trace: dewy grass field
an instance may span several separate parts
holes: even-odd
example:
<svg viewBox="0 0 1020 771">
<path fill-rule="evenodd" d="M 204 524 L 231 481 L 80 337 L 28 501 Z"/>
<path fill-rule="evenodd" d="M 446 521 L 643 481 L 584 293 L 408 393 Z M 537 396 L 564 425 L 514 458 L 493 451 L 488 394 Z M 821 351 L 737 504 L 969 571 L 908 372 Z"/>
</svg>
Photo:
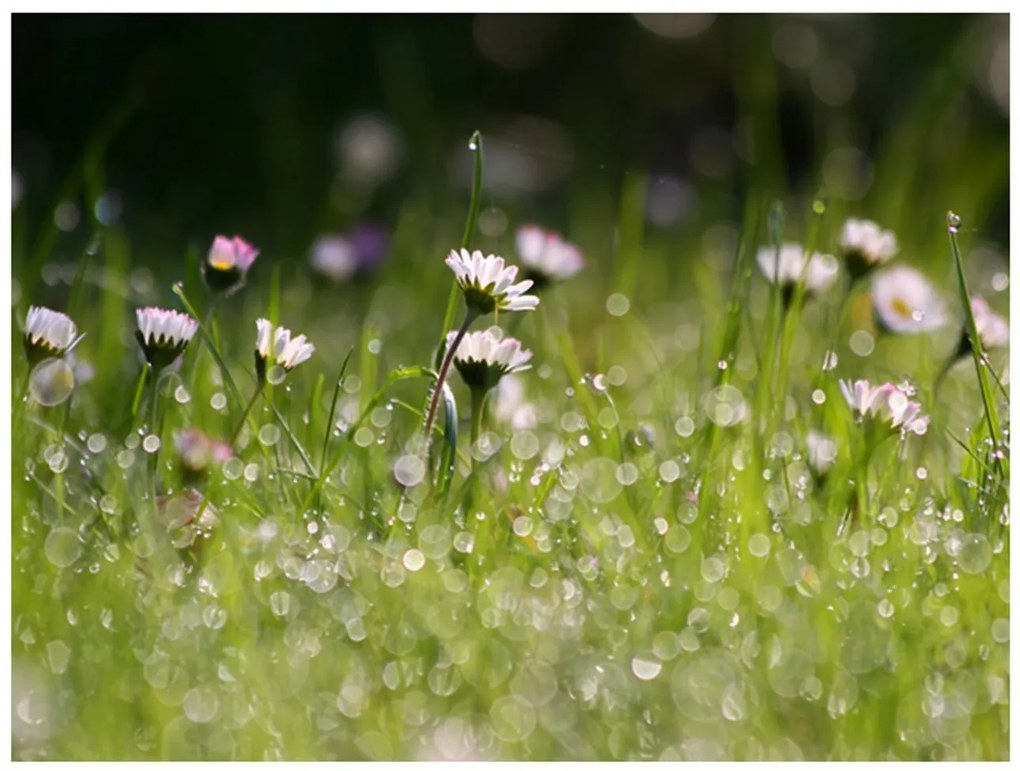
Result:
<svg viewBox="0 0 1020 771">
<path fill-rule="evenodd" d="M 755 161 L 732 180 L 735 209 L 713 206 L 720 179 L 696 181 L 703 211 L 681 228 L 645 220 L 663 178 L 642 170 L 565 186 L 553 217 L 503 201 L 485 181 L 498 171 L 486 136 L 465 125 L 455 158 L 470 167 L 471 188 L 409 186 L 389 222 L 388 254 L 354 271 L 382 237 L 372 231 L 316 244 L 311 267 L 281 258 L 248 234 L 195 240 L 186 252 L 138 239 L 103 209 L 105 156 L 116 143 L 119 106 L 94 134 L 56 202 L 80 199 L 88 218 L 85 253 L 68 252 L 61 210 L 36 227 L 15 198 L 12 388 L 12 750 L 14 759 L 770 759 L 1007 759 L 1009 734 L 1009 484 L 1007 232 L 989 213 L 1005 195 L 1007 143 L 960 129 L 962 76 L 982 40 L 964 29 L 946 62 L 882 121 L 862 184 L 859 159 L 831 136 L 806 188 L 785 187 L 770 70 L 738 67 L 738 114 L 747 117 Z"/>
</svg>

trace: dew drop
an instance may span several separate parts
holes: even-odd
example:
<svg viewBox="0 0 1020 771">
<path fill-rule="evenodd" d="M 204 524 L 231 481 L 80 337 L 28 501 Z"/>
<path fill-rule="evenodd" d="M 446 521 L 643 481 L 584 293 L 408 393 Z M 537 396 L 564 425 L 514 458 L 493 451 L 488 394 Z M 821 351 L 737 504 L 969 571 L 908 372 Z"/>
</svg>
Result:
<svg viewBox="0 0 1020 771">
<path fill-rule="evenodd" d="M 70 566 L 79 559 L 83 551 L 83 547 L 76 531 L 67 527 L 57 527 L 50 532 L 45 540 L 44 551 L 47 558 L 52 564 L 62 568 Z"/>
<path fill-rule="evenodd" d="M 634 675 L 639 679 L 645 681 L 653 680 L 661 673 L 663 665 L 661 661 L 655 659 L 639 657 L 633 657 L 631 663 L 631 668 Z"/>
<path fill-rule="evenodd" d="M 418 484 L 423 480 L 426 470 L 425 464 L 421 457 L 415 454 L 409 454 L 399 457 L 393 466 L 393 472 L 397 482 L 406 487 L 412 487 Z"/>
</svg>

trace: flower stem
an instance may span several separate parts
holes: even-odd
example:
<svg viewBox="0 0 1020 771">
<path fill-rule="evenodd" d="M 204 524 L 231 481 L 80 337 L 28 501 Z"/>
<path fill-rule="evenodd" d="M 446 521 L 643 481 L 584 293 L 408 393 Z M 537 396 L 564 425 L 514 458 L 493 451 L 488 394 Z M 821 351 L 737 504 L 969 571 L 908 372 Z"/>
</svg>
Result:
<svg viewBox="0 0 1020 771">
<path fill-rule="evenodd" d="M 464 320 L 453 341 L 448 347 L 434 385 L 427 412 L 423 430 L 427 446 L 431 437 L 431 430 L 433 426 L 443 386 L 455 353 L 460 343 L 471 324 L 478 315 L 478 311 L 472 308 L 468 308 Z"/>
<path fill-rule="evenodd" d="M 965 313 L 966 327 L 970 340 L 970 351 L 973 358 L 990 438 L 994 446 L 993 457 L 1000 474 L 1004 474 L 1000 441 L 1001 432 L 998 415 L 987 374 L 983 346 L 977 330 L 957 238 L 959 226 L 959 218 L 950 211 L 948 218 L 948 234 L 957 274 L 961 300 Z"/>
<path fill-rule="evenodd" d="M 475 131 L 469 143 L 469 148 L 475 153 L 472 184 L 467 220 L 461 243 L 461 249 L 470 249 L 480 209 L 483 165 L 483 142 L 481 132 Z M 454 280 L 449 297 L 443 323 L 442 334 L 443 340 L 452 327 L 459 291 L 459 284 Z M 436 361 L 434 365 L 438 366 L 440 362 Z"/>
<path fill-rule="evenodd" d="M 487 392 L 485 388 L 471 387 L 471 446 L 473 447 L 477 442 L 481 433 L 484 412 L 483 408 L 484 404 L 484 400 Z"/>
<path fill-rule="evenodd" d="M 229 444 L 233 448 L 246 422 L 251 411 L 259 397 L 263 392 L 263 383 L 259 382 L 242 415 L 237 427 L 231 437 Z"/>
<path fill-rule="evenodd" d="M 143 363 L 137 383 L 134 397 L 132 402 L 131 413 L 132 419 L 137 415 L 141 400 L 146 377 L 151 369 L 151 365 Z"/>
</svg>

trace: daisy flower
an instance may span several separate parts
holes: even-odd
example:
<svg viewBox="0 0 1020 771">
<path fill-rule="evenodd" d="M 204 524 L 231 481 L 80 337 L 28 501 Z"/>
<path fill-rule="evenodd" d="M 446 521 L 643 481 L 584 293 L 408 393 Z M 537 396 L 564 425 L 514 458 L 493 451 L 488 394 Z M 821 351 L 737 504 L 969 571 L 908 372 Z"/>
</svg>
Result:
<svg viewBox="0 0 1020 771">
<path fill-rule="evenodd" d="M 526 294 L 534 282 L 528 279 L 514 284 L 518 271 L 517 266 L 506 266 L 502 257 L 492 255 L 484 256 L 481 251 L 469 252 L 465 249 L 451 251 L 445 262 L 455 273 L 456 279 L 462 290 L 469 310 L 477 314 L 486 314 L 498 310 L 517 311 L 533 310 L 539 303 L 538 297 Z"/>
<path fill-rule="evenodd" d="M 207 285 L 215 292 L 229 294 L 240 288 L 244 283 L 247 273 L 258 256 L 259 251 L 239 236 L 235 236 L 231 239 L 219 235 L 214 238 L 206 259 L 202 264 L 203 276 Z"/>
<path fill-rule="evenodd" d="M 910 399 L 910 394 L 901 387 L 892 383 L 886 383 L 876 386 L 864 379 L 852 382 L 840 379 L 840 388 L 848 405 L 860 421 L 868 420 L 875 424 L 888 426 L 891 430 L 899 430 L 901 434 L 912 433 L 922 435 L 927 431 L 929 417 L 922 414 L 920 404 Z"/>
<path fill-rule="evenodd" d="M 767 280 L 778 285 L 783 291 L 784 304 L 788 304 L 792 299 L 795 286 L 803 279 L 806 292 L 810 294 L 822 293 L 832 285 L 838 274 L 838 262 L 832 255 L 815 253 L 808 257 L 801 245 L 794 243 L 788 243 L 781 246 L 777 252 L 774 247 L 763 247 L 758 250 L 757 261 L 760 269 Z"/>
<path fill-rule="evenodd" d="M 974 297 L 971 301 L 971 307 L 978 335 L 984 349 L 989 349 L 1005 347 L 1009 344 L 1009 323 L 1006 319 L 994 312 L 986 301 L 980 297 Z"/>
<path fill-rule="evenodd" d="M 71 348 L 77 337 L 77 328 L 74 322 L 65 314 L 44 307 L 30 306 L 26 318 L 24 336 L 24 345 L 30 366 L 34 366 L 45 358 L 63 356 Z"/>
<path fill-rule="evenodd" d="M 807 451 L 806 455 L 808 463 L 819 476 L 826 474 L 835 462 L 837 451 L 836 442 L 829 436 L 817 430 L 808 430 L 806 438 Z"/>
<path fill-rule="evenodd" d="M 386 231 L 377 225 L 367 223 L 357 226 L 346 234 L 327 234 L 320 237 L 312 244 L 310 255 L 310 264 L 313 269 L 337 283 L 343 283 L 358 274 L 368 273 L 379 267 L 389 247 L 389 237 Z"/>
<path fill-rule="evenodd" d="M 257 338 L 255 354 L 257 374 L 260 382 L 264 382 L 267 362 L 271 359 L 274 363 L 288 372 L 311 357 L 316 348 L 303 334 L 292 338 L 290 330 L 279 326 L 274 329 L 270 321 L 264 318 L 256 320 Z"/>
<path fill-rule="evenodd" d="M 493 388 L 504 375 L 530 369 L 531 352 L 522 348 L 521 343 L 513 337 L 499 338 L 489 330 L 465 334 L 452 360 L 465 382 L 470 388 L 487 390 Z M 457 333 L 450 333 L 447 339 L 447 344 L 452 346 Z"/>
<path fill-rule="evenodd" d="M 915 269 L 904 266 L 896 266 L 876 273 L 872 281 L 872 297 L 875 316 L 882 328 L 893 333 L 907 334 L 929 332 L 943 325 L 946 320 L 943 303 L 937 292 L 922 274 Z"/>
<path fill-rule="evenodd" d="M 526 277 L 533 280 L 537 289 L 551 282 L 568 279 L 584 267 L 584 259 L 576 246 L 563 240 L 559 233 L 547 230 L 535 225 L 528 225 L 520 227 L 516 234 L 516 246 Z"/>
<path fill-rule="evenodd" d="M 357 256 L 354 245 L 346 238 L 341 235 L 325 235 L 320 237 L 312 244 L 310 256 L 310 264 L 313 269 L 336 283 L 343 283 L 352 277 L 358 268 Z"/>
<path fill-rule="evenodd" d="M 191 473 L 200 473 L 212 464 L 220 465 L 231 458 L 233 454 L 231 446 L 224 441 L 211 438 L 198 429 L 190 427 L 174 435 L 174 445 L 184 467 Z"/>
<path fill-rule="evenodd" d="M 173 362 L 183 352 L 198 329 L 198 323 L 188 315 L 177 311 L 152 307 L 136 309 L 137 328 L 136 337 L 147 360 L 154 370 L 161 370 Z"/>
<path fill-rule="evenodd" d="M 851 218 L 846 221 L 842 230 L 839 244 L 846 263 L 848 272 L 854 280 L 861 278 L 877 266 L 885 263 L 897 253 L 898 247 L 895 235 L 890 231 L 882 230 L 878 224 L 869 220 L 860 220 Z"/>
</svg>

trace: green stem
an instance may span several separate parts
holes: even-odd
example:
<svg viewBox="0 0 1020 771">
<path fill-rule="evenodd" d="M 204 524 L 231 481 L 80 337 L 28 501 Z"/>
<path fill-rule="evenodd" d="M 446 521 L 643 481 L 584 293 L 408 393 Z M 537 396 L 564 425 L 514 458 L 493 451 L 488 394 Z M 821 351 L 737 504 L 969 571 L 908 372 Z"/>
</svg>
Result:
<svg viewBox="0 0 1020 771">
<path fill-rule="evenodd" d="M 456 350 L 471 324 L 478 316 L 478 311 L 472 308 L 468 308 L 463 322 L 452 343 L 448 346 L 435 382 L 430 400 L 423 431 L 427 446 L 430 440 L 431 433 L 443 387 Z"/>
<path fill-rule="evenodd" d="M 151 369 L 151 365 L 145 363 L 141 369 L 137 383 L 131 409 L 131 417 L 133 418 L 137 415 L 144 389 L 145 380 Z"/>
<path fill-rule="evenodd" d="M 260 382 L 257 386 L 245 409 L 237 426 L 230 439 L 229 444 L 233 448 L 246 422 L 251 411 L 259 397 L 263 392 L 263 383 Z"/>
<path fill-rule="evenodd" d="M 148 431 L 159 439 L 161 433 L 157 425 L 158 403 L 158 388 L 162 372 L 155 372 L 152 381 L 150 408 Z M 148 461 L 150 481 L 150 485 L 154 506 L 156 499 L 156 477 L 158 466 L 158 460 L 159 446 L 150 455 Z"/>
<path fill-rule="evenodd" d="M 960 221 L 958 216 L 951 212 L 947 214 L 949 239 L 957 273 L 961 299 L 965 314 L 967 329 L 971 343 L 970 347 L 979 384 L 989 434 L 995 449 L 993 456 L 1000 474 L 1004 473 L 999 439 L 1001 435 L 997 411 L 994 405 L 994 396 L 991 390 L 986 369 L 986 358 L 976 326 L 957 238 Z"/>
<path fill-rule="evenodd" d="M 469 143 L 469 148 L 475 152 L 474 166 L 470 200 L 467 220 L 461 242 L 461 249 L 470 249 L 479 214 L 482 182 L 483 162 L 483 142 L 481 132 L 475 131 Z M 442 330 L 442 339 L 444 339 L 452 327 L 457 305 L 458 296 L 460 292 L 458 283 L 454 280 L 448 299 Z M 434 365 L 439 366 L 438 357 Z"/>
<path fill-rule="evenodd" d="M 471 401 L 471 445 L 474 446 L 480 437 L 483 419 L 484 409 L 484 400 L 487 392 L 485 388 L 473 387 L 470 389 Z"/>
</svg>

